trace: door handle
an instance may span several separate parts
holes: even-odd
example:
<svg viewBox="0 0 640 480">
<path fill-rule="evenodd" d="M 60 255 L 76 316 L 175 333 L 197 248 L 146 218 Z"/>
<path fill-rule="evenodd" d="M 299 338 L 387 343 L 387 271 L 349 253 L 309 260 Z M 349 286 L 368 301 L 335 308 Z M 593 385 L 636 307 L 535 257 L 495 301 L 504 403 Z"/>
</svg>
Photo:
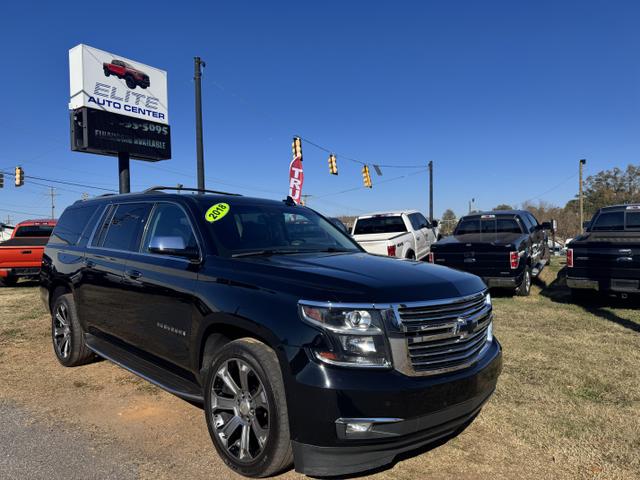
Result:
<svg viewBox="0 0 640 480">
<path fill-rule="evenodd" d="M 136 270 L 129 270 L 125 271 L 125 276 L 129 278 L 129 279 L 136 280 L 140 278 L 143 274 L 140 272 Z"/>
<path fill-rule="evenodd" d="M 631 257 L 619 257 L 615 260 L 618 262 L 632 262 L 633 260 L 633 258 Z"/>
</svg>

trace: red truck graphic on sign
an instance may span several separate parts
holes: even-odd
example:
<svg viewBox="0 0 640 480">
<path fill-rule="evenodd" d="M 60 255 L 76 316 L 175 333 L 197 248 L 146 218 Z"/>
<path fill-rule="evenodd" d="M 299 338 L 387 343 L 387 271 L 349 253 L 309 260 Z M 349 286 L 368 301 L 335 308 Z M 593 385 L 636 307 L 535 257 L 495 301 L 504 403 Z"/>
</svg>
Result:
<svg viewBox="0 0 640 480">
<path fill-rule="evenodd" d="M 109 63 L 103 63 L 104 75 L 108 77 L 112 75 L 116 76 L 121 79 L 124 79 L 128 88 L 135 89 L 137 85 L 144 89 L 150 86 L 149 76 L 145 73 L 137 69 L 131 65 L 121 60 L 114 59 Z"/>
</svg>

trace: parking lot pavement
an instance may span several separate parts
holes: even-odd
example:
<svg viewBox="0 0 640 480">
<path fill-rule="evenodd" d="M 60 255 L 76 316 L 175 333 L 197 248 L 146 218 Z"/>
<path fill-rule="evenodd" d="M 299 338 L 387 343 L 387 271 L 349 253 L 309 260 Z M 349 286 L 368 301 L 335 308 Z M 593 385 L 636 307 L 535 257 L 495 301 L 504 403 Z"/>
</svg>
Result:
<svg viewBox="0 0 640 480">
<path fill-rule="evenodd" d="M 116 446 L 96 446 L 88 434 L 63 427 L 61 423 L 48 424 L 39 420 L 34 420 L 33 416 L 13 402 L 0 400 L 0 479 L 33 479 L 62 480 L 79 479 L 124 480 L 138 478 L 135 465 L 124 463 L 120 453 Z"/>
</svg>

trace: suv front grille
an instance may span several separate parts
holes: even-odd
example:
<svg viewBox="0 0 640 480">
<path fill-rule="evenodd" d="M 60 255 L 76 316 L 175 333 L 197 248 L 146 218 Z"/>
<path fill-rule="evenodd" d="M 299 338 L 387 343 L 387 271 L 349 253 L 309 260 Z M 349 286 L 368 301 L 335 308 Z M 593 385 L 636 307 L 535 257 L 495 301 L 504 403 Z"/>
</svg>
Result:
<svg viewBox="0 0 640 480">
<path fill-rule="evenodd" d="M 486 303 L 486 293 L 480 293 L 473 296 L 435 302 L 401 304 L 396 308 L 406 339 L 406 346 L 410 370 L 413 375 L 434 375 L 467 368 L 475 363 L 482 355 L 487 344 L 488 332 L 492 319 L 492 307 Z"/>
</svg>

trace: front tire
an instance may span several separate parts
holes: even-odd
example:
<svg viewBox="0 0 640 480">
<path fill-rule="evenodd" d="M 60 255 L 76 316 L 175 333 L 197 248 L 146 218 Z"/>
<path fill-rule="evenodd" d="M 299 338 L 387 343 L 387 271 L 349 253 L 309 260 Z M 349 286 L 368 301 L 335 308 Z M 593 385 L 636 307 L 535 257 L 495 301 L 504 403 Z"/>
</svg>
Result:
<svg viewBox="0 0 640 480">
<path fill-rule="evenodd" d="M 244 476 L 255 477 L 271 476 L 289 467 L 293 463 L 286 399 L 280 366 L 275 352 L 264 344 L 252 338 L 243 338 L 229 343 L 223 347 L 208 369 L 205 394 L 205 413 L 210 436 L 219 455 L 230 468 Z"/>
<path fill-rule="evenodd" d="M 51 332 L 54 351 L 59 362 L 66 367 L 72 367 L 86 364 L 93 360 L 95 356 L 91 350 L 85 345 L 83 333 L 76 311 L 73 296 L 69 293 L 59 295 L 55 300 L 52 309 L 52 319 Z"/>
<path fill-rule="evenodd" d="M 529 267 L 526 267 L 524 274 L 522 283 L 520 285 L 516 290 L 516 295 L 521 296 L 529 296 L 531 288 L 532 279 L 531 275 L 531 271 Z"/>
</svg>

